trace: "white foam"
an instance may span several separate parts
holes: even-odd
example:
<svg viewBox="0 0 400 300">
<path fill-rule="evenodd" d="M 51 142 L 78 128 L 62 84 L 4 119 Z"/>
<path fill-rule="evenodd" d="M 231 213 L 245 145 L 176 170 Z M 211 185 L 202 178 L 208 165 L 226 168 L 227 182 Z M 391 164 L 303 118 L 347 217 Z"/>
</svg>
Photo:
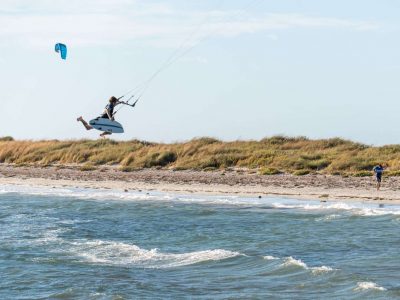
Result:
<svg viewBox="0 0 400 300">
<path fill-rule="evenodd" d="M 110 200 L 157 200 L 170 200 L 173 198 L 166 194 L 159 195 L 140 192 L 124 192 L 116 190 L 102 189 L 78 188 L 61 188 L 39 187 L 19 185 L 18 186 L 12 185 L 4 185 L 2 191 L 4 193 L 14 193 L 38 196 L 49 196 L 66 197 L 83 199 Z"/>
<path fill-rule="evenodd" d="M 71 187 L 67 188 L 37 187 L 25 185 L 3 185 L 1 193 L 15 193 L 33 195 L 68 197 L 72 198 L 94 200 L 101 200 L 148 201 L 158 201 L 201 204 L 210 205 L 226 205 L 260 207 L 264 208 L 267 207 L 278 209 L 290 209 L 316 212 L 324 214 L 337 215 L 337 212 L 345 212 L 353 215 L 366 216 L 395 215 L 400 215 L 400 206 L 390 205 L 381 208 L 374 204 L 369 204 L 353 202 L 349 203 L 335 202 L 323 202 L 278 198 L 244 198 L 236 196 L 193 196 L 170 194 L 158 192 L 144 192 L 132 191 L 126 192 L 119 190 L 102 189 L 80 188 Z M 330 220 L 329 218 L 324 220 Z"/>
<path fill-rule="evenodd" d="M 107 294 L 105 293 L 93 292 L 89 294 L 89 298 L 94 299 L 106 299 L 107 297 L 106 298 Z M 119 297 L 115 297 L 115 299 L 119 299 Z"/>
<path fill-rule="evenodd" d="M 329 272 L 336 270 L 328 266 L 312 267 L 310 267 L 300 259 L 296 259 L 290 256 L 290 257 L 285 258 L 283 263 L 282 264 L 283 267 L 289 267 L 293 266 L 302 268 L 306 270 L 310 270 L 312 274 L 316 275 Z"/>
<path fill-rule="evenodd" d="M 387 289 L 383 287 L 377 285 L 376 283 L 372 282 L 358 282 L 356 287 L 353 289 L 356 291 L 369 290 L 373 290 L 386 291 Z"/>
<path fill-rule="evenodd" d="M 356 210 L 355 209 L 354 214 L 362 216 L 374 216 L 393 215 L 400 215 L 400 211 L 398 210 L 382 209 L 364 208 L 362 209 Z"/>
<path fill-rule="evenodd" d="M 59 229 L 46 230 L 42 235 L 42 236 L 36 239 L 36 243 L 51 243 L 59 241 L 61 241 L 61 239 L 59 237 L 60 234 L 65 232 L 68 230 L 64 228 L 65 229 L 57 228 Z"/>
<path fill-rule="evenodd" d="M 330 272 L 336 270 L 328 266 L 322 266 L 320 267 L 313 267 L 311 268 L 311 272 L 316 275 L 318 274 Z"/>
<path fill-rule="evenodd" d="M 127 192 L 118 190 L 82 188 L 76 188 L 72 187 L 68 188 L 61 188 L 39 187 L 19 185 L 4 185 L 2 191 L 4 193 L 13 193 L 37 196 L 50 196 L 74 198 L 88 200 L 107 200 L 142 201 L 158 201 L 186 203 L 193 203 L 213 205 L 241 205 L 245 206 L 252 205 L 256 206 L 265 203 L 257 199 L 250 199 L 240 198 L 237 196 L 192 196 L 180 195 L 157 192 L 145 192 L 131 191 Z"/>
<path fill-rule="evenodd" d="M 298 209 L 314 211 L 317 210 L 351 210 L 355 208 L 354 206 L 345 203 L 337 202 L 328 204 L 324 203 L 322 204 L 317 202 L 313 203 L 308 202 L 298 201 L 298 203 L 285 203 L 277 202 L 273 203 L 273 207 L 277 208 L 290 209 Z"/>
<path fill-rule="evenodd" d="M 308 267 L 304 262 L 299 259 L 296 259 L 290 256 L 291 257 L 286 258 L 283 263 L 282 266 L 286 267 L 291 266 L 302 267 L 300 268 L 308 269 Z"/>
<path fill-rule="evenodd" d="M 353 214 L 351 215 L 368 216 L 395 215 L 400 215 L 400 206 L 393 206 L 381 208 L 376 208 L 376 204 L 367 204 L 354 202 L 350 204 L 346 203 L 337 202 L 333 203 L 314 203 L 299 201 L 295 203 L 275 202 L 272 204 L 274 208 L 287 209 L 296 209 L 308 211 L 317 211 L 321 212 L 328 211 L 343 211 Z M 331 219 L 321 219 L 317 219 L 317 221 L 325 220 L 332 220 L 332 219 L 341 216 L 336 214 L 331 214 Z"/>
<path fill-rule="evenodd" d="M 320 221 L 324 222 L 331 221 L 342 217 L 341 215 L 337 214 L 329 214 L 331 215 L 327 215 L 319 218 L 314 219 L 318 222 L 322 222 Z"/>
<path fill-rule="evenodd" d="M 266 260 L 277 260 L 280 258 L 276 257 L 267 255 L 267 256 L 262 257 Z"/>
<path fill-rule="evenodd" d="M 156 249 L 146 250 L 135 245 L 118 242 L 96 240 L 94 241 L 83 241 L 73 242 L 70 249 L 76 256 L 83 258 L 85 262 L 114 265 L 128 265 L 139 266 L 147 268 L 169 268 L 185 266 L 208 261 L 217 261 L 237 256 L 241 253 L 220 249 L 208 250 L 191 252 L 179 254 L 171 253 L 163 253 Z"/>
</svg>

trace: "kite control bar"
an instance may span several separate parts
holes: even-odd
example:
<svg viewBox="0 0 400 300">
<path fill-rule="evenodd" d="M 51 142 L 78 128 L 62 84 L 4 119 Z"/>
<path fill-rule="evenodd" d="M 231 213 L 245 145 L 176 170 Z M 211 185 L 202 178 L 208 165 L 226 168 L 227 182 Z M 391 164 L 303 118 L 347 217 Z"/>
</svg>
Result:
<svg viewBox="0 0 400 300">
<path fill-rule="evenodd" d="M 119 103 L 133 107 L 135 107 L 136 103 L 138 102 L 140 98 L 139 98 L 133 103 L 132 104 L 128 103 L 134 96 L 132 96 L 126 101 L 120 101 L 120 99 L 121 99 L 125 96 L 122 96 L 118 98 Z"/>
<path fill-rule="evenodd" d="M 118 101 L 122 104 L 127 105 L 132 107 L 136 107 L 135 106 L 139 99 L 138 99 L 132 104 L 131 104 L 127 102 L 123 101 Z"/>
<path fill-rule="evenodd" d="M 134 103 L 130 104 L 129 102 L 133 97 L 134 99 L 135 95 L 133 95 L 126 101 L 121 101 L 120 99 L 124 98 L 124 96 L 122 96 L 116 99 L 118 100 L 120 104 L 123 104 L 131 107 L 135 107 L 136 103 L 139 101 L 140 97 L 138 97 Z M 123 107 L 121 107 L 117 109 L 114 113 L 114 116 L 119 110 Z"/>
</svg>

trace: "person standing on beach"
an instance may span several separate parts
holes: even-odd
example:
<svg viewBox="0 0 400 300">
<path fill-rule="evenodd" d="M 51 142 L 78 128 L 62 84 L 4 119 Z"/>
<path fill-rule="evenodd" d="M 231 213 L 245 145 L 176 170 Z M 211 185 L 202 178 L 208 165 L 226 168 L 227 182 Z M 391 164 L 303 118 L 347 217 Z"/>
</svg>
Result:
<svg viewBox="0 0 400 300">
<path fill-rule="evenodd" d="M 376 176 L 377 185 L 376 186 L 378 192 L 380 189 L 382 179 L 382 175 L 384 170 L 384 167 L 380 164 L 376 166 L 373 169 L 374 172 Z"/>
</svg>

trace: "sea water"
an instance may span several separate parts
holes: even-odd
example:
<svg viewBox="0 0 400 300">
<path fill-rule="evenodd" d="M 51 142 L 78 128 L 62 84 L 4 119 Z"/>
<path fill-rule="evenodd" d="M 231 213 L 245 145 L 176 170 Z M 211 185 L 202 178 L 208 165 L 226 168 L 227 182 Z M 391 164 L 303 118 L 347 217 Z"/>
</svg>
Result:
<svg viewBox="0 0 400 300">
<path fill-rule="evenodd" d="M 231 196 L 201 196 L 166 194 L 167 193 L 71 188 L 54 188 L 5 185 L 0 187 L 0 299 L 179 299 L 183 298 L 210 299 L 385 299 L 400 298 L 400 206 L 357 203 L 305 201 L 279 198 L 246 198 Z"/>
</svg>

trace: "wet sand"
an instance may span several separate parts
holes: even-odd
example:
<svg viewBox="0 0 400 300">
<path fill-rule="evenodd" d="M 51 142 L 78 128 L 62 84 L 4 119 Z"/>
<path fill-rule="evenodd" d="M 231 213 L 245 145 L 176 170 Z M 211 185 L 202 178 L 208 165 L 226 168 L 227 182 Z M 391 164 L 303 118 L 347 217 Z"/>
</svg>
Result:
<svg viewBox="0 0 400 300">
<path fill-rule="evenodd" d="M 16 167 L 5 164 L 0 164 L 0 184 L 62 187 L 63 186 L 128 190 L 156 190 L 162 192 L 208 194 L 224 194 L 257 197 L 262 196 L 278 196 L 301 199 L 336 200 L 350 200 L 383 203 L 400 204 L 400 177 L 383 177 L 381 191 L 376 191 L 374 177 L 347 177 L 324 175 L 315 175 L 295 176 L 287 174 L 264 176 L 244 170 L 217 171 L 213 172 L 193 171 L 182 171 L 147 169 L 130 172 L 123 172 L 114 167 L 100 167 L 92 171 L 80 171 L 78 166 L 58 167 Z"/>
</svg>

